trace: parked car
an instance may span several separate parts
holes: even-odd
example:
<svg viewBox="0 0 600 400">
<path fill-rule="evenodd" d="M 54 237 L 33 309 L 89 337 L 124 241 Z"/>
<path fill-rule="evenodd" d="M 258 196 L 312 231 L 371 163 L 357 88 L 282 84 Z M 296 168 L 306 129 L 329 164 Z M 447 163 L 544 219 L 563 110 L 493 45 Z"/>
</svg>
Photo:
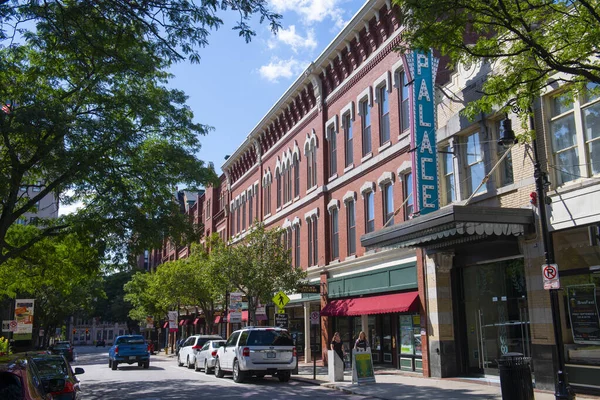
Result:
<svg viewBox="0 0 600 400">
<path fill-rule="evenodd" d="M 150 359 L 150 354 L 149 347 L 142 335 L 124 335 L 116 337 L 113 345 L 109 350 L 109 367 L 115 371 L 120 363 L 132 364 L 137 363 L 139 367 L 143 367 L 145 369 L 149 369 Z"/>
<path fill-rule="evenodd" d="M 180 347 L 179 352 L 177 356 L 178 365 L 181 366 L 185 364 L 189 369 L 195 366 L 196 356 L 205 343 L 210 340 L 223 340 L 222 336 L 214 335 L 192 335 L 186 339 Z"/>
<path fill-rule="evenodd" d="M 211 373 L 214 368 L 218 348 L 224 345 L 226 341 L 224 340 L 210 340 L 205 343 L 198 353 L 196 354 L 194 367 L 197 372 L 202 368 L 207 375 Z"/>
<path fill-rule="evenodd" d="M 60 355 L 37 354 L 31 357 L 39 372 L 45 387 L 49 387 L 50 380 L 55 379 L 65 379 L 63 390 L 51 391 L 54 400 L 80 400 L 82 396 L 79 380 L 75 375 L 79 375 L 85 372 L 82 368 L 76 367 L 74 371 L 69 363 L 64 356 Z"/>
<path fill-rule="evenodd" d="M 224 345 L 218 349 L 215 365 L 215 376 L 221 379 L 226 372 L 231 372 L 236 383 L 243 382 L 245 378 L 253 375 L 261 378 L 267 375 L 277 376 L 281 382 L 288 382 L 297 363 L 297 355 L 293 340 L 287 330 L 276 327 L 247 327 L 240 330 L 233 332 Z"/>
<path fill-rule="evenodd" d="M 59 391 L 63 389 L 66 383 L 64 379 L 51 379 L 47 381 L 45 387 L 40 374 L 34 362 L 28 357 L 18 358 L 6 364 L 0 365 L 0 399 L 5 400 L 53 400 L 52 392 Z"/>
<path fill-rule="evenodd" d="M 68 342 L 60 341 L 50 346 L 49 351 L 51 354 L 60 355 L 64 355 L 67 360 L 71 362 L 74 360 L 74 350 L 72 345 Z"/>
<path fill-rule="evenodd" d="M 96 347 L 101 347 L 99 346 L 105 347 L 106 345 L 106 343 L 104 339 L 98 339 L 96 343 Z"/>
</svg>

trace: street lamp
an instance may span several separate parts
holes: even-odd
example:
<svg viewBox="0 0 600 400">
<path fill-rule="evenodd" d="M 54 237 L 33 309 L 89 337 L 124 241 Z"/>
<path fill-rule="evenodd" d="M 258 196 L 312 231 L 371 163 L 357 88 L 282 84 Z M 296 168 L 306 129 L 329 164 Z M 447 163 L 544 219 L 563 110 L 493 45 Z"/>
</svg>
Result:
<svg viewBox="0 0 600 400">
<path fill-rule="evenodd" d="M 555 264 L 552 236 L 549 233 L 547 222 L 546 205 L 551 203 L 546 201 L 545 190 L 547 183 L 546 173 L 542 171 L 541 165 L 539 159 L 535 133 L 532 142 L 534 162 L 534 174 L 541 226 L 541 231 L 545 261 L 546 264 Z M 551 309 L 553 321 L 555 343 L 557 348 L 557 353 L 558 368 L 555 386 L 555 398 L 572 400 L 576 397 L 568 383 L 567 374 L 565 370 L 564 347 L 561 330 L 561 322 L 558 295 L 558 289 L 550 289 Z M 511 121 L 507 115 L 501 124 L 503 129 L 502 136 L 498 141 L 499 145 L 508 146 L 517 142 L 512 126 Z M 533 112 L 532 108 L 528 107 L 530 129 L 535 131 Z"/>
</svg>

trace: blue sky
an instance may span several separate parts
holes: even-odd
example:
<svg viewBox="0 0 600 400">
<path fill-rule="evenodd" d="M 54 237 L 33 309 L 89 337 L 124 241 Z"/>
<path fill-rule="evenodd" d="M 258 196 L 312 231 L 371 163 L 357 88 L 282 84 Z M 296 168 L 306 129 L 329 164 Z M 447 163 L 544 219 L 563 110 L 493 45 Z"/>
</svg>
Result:
<svg viewBox="0 0 600 400">
<path fill-rule="evenodd" d="M 200 159 L 213 162 L 219 173 L 225 155 L 232 154 L 261 119 L 310 62 L 314 61 L 364 3 L 366 0 L 268 0 L 271 9 L 283 15 L 282 28 L 276 36 L 272 34 L 268 26 L 255 20 L 252 25 L 257 34 L 248 45 L 232 28 L 235 24 L 237 13 L 231 12 L 219 14 L 225 23 L 220 30 L 211 33 L 208 47 L 201 50 L 201 64 L 180 63 L 170 70 L 175 75 L 170 83 L 172 87 L 183 90 L 189 97 L 188 101 L 197 122 L 213 126 L 215 130 L 202 139 L 202 149 L 198 155 Z"/>
</svg>

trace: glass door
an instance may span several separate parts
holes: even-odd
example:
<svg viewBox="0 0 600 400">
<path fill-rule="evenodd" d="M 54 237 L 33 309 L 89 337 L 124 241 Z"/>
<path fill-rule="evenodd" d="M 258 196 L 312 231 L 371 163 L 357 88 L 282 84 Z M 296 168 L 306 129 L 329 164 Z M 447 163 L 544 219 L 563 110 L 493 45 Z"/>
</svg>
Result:
<svg viewBox="0 0 600 400">
<path fill-rule="evenodd" d="M 467 343 L 468 347 L 467 368 L 470 373 L 498 374 L 498 366 L 497 361 L 504 354 L 511 352 L 518 352 L 530 357 L 530 345 L 529 317 L 527 303 L 523 259 L 518 259 L 498 262 L 482 265 L 465 267 L 463 271 L 464 303 L 467 328 Z"/>
</svg>

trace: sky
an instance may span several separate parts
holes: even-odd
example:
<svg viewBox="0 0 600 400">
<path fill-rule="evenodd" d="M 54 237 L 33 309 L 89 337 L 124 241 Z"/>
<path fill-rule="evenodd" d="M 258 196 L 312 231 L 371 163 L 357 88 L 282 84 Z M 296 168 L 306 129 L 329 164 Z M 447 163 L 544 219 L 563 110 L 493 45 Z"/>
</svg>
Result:
<svg viewBox="0 0 600 400">
<path fill-rule="evenodd" d="M 189 97 L 187 103 L 193 111 L 195 122 L 210 125 L 215 129 L 208 135 L 201 138 L 202 148 L 197 157 L 207 162 L 212 161 L 220 174 L 225 155 L 232 155 L 256 125 L 310 63 L 316 59 L 367 0 L 268 0 L 270 9 L 283 15 L 282 27 L 276 36 L 272 33 L 267 24 L 260 24 L 257 18 L 251 22 L 256 35 L 249 44 L 233 30 L 237 16 L 235 12 L 220 13 L 225 24 L 218 30 L 211 33 L 208 46 L 200 51 L 201 59 L 200 64 L 182 63 L 176 65 L 169 70 L 174 76 L 170 82 L 170 86 L 184 91 Z"/>
</svg>

